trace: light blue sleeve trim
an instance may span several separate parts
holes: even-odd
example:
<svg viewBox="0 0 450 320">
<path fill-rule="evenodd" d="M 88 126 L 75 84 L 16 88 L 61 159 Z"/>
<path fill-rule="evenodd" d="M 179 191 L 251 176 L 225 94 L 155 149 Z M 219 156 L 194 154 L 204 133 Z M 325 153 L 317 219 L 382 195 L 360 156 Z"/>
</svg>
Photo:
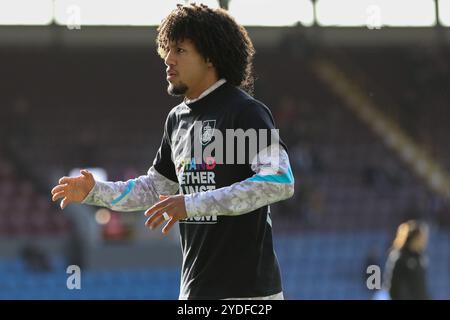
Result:
<svg viewBox="0 0 450 320">
<path fill-rule="evenodd" d="M 290 184 L 294 182 L 294 179 L 292 171 L 290 167 L 289 167 L 287 173 L 282 175 L 256 175 L 246 180 L 249 180 L 247 181 L 260 182 L 267 182 L 285 184 Z"/>
<path fill-rule="evenodd" d="M 134 186 L 135 182 L 134 180 L 130 180 L 127 185 L 126 189 L 122 192 L 122 194 L 111 202 L 111 206 L 113 206 L 123 199 L 126 195 L 128 195 Z"/>
</svg>

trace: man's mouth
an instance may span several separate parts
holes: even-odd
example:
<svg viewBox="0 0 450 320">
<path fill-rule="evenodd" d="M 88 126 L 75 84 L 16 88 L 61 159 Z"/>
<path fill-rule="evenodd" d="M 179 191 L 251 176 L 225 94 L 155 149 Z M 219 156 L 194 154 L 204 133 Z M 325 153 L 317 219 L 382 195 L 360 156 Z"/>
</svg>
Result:
<svg viewBox="0 0 450 320">
<path fill-rule="evenodd" d="M 167 75 L 167 80 L 171 80 L 177 76 L 177 73 L 174 71 L 171 70 L 166 73 Z"/>
</svg>

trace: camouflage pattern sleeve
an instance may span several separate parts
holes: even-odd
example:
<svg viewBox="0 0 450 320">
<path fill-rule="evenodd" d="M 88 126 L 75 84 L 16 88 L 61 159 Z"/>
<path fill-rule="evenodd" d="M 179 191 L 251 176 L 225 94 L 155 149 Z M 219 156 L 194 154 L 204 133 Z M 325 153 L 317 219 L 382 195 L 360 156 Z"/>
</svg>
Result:
<svg viewBox="0 0 450 320">
<path fill-rule="evenodd" d="M 290 167 L 288 155 L 286 151 L 278 145 L 273 145 L 258 154 L 258 160 L 255 159 L 252 163 L 252 169 L 256 174 L 243 181 L 235 183 L 230 186 L 204 192 L 194 193 L 185 195 L 185 204 L 188 217 L 216 215 L 221 215 L 232 216 L 244 214 L 255 210 L 266 205 L 292 197 L 294 190 L 294 179 L 292 171 Z"/>
<path fill-rule="evenodd" d="M 118 211 L 137 211 L 146 210 L 154 204 L 159 201 L 159 195 L 171 195 L 177 193 L 179 188 L 179 184 L 169 179 L 162 175 L 152 166 L 148 171 L 147 175 L 140 176 L 140 177 L 123 182 L 124 181 L 112 182 L 96 181 L 94 188 L 90 192 L 82 202 L 84 204 L 106 207 Z"/>
</svg>

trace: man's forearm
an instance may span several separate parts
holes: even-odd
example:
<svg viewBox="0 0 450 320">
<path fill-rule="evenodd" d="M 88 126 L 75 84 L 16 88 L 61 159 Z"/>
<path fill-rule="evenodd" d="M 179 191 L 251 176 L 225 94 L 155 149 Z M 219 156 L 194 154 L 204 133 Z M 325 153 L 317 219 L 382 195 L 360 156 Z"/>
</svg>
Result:
<svg viewBox="0 0 450 320">
<path fill-rule="evenodd" d="M 219 189 L 185 195 L 185 204 L 188 217 L 198 216 L 221 215 L 226 215 L 231 216 L 244 214 L 252 211 L 269 204 L 289 198 L 294 194 L 294 178 L 290 167 L 287 153 L 283 149 L 280 153 L 280 159 L 279 164 L 276 169 L 271 172 L 270 167 L 264 166 L 260 167 L 257 171 L 255 175 L 243 181 L 235 183 L 230 186 Z"/>
<path fill-rule="evenodd" d="M 82 203 L 97 206 L 106 207 L 118 211 L 143 211 L 159 201 L 159 194 L 168 195 L 175 194 L 179 188 L 178 183 L 172 181 L 161 175 L 152 166 L 147 174 L 134 179 L 129 180 L 125 182 L 112 182 L 96 181 L 94 188 L 89 193 Z"/>
</svg>

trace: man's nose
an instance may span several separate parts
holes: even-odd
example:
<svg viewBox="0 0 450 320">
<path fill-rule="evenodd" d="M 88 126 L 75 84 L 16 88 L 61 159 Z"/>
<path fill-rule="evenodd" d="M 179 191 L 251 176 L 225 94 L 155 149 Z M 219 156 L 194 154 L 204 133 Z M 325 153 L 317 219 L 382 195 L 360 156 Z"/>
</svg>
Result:
<svg viewBox="0 0 450 320">
<path fill-rule="evenodd" d="M 175 61 L 174 56 L 171 52 L 171 51 L 170 49 L 165 58 L 165 62 L 166 66 L 170 66 L 175 65 Z"/>
</svg>

